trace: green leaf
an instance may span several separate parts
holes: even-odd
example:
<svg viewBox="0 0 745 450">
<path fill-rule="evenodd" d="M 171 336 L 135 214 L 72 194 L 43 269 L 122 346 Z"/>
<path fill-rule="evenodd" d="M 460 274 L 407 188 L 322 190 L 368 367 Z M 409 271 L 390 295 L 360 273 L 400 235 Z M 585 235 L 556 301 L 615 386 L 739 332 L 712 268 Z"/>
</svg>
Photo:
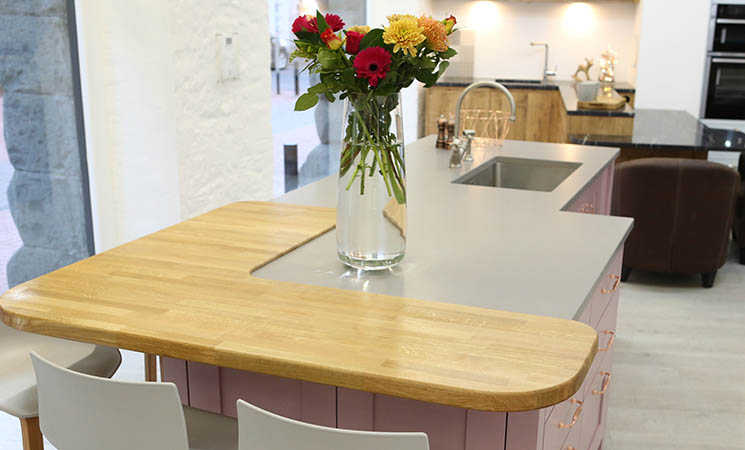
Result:
<svg viewBox="0 0 745 450">
<path fill-rule="evenodd" d="M 356 84 L 357 79 L 355 76 L 355 72 L 354 68 L 351 67 L 341 72 L 341 77 L 342 81 L 350 86 L 355 86 Z"/>
<path fill-rule="evenodd" d="M 436 67 L 436 63 L 428 58 L 422 58 L 417 60 L 418 65 L 422 68 L 425 69 L 433 69 Z"/>
<path fill-rule="evenodd" d="M 320 94 L 324 92 L 328 89 L 326 85 L 324 83 L 320 83 L 313 86 L 312 86 L 308 89 L 308 93 L 313 94 Z"/>
<path fill-rule="evenodd" d="M 418 69 L 415 76 L 417 80 L 425 84 L 426 87 L 429 87 L 434 84 L 437 80 L 436 75 L 430 71 L 425 69 Z"/>
<path fill-rule="evenodd" d="M 379 46 L 383 46 L 384 42 L 382 37 L 384 30 L 379 28 L 370 30 L 368 33 L 367 32 L 360 42 L 360 50 L 362 50 L 371 47 Z"/>
<path fill-rule="evenodd" d="M 295 34 L 300 41 L 306 43 L 310 43 L 318 45 L 323 45 L 323 41 L 321 39 L 319 34 L 307 31 L 300 31 Z"/>
<path fill-rule="evenodd" d="M 325 49 L 320 49 L 318 55 L 318 60 L 324 70 L 332 69 L 337 68 L 341 65 L 341 56 L 338 52 Z"/>
<path fill-rule="evenodd" d="M 449 59 L 457 55 L 457 51 L 453 48 L 449 48 L 449 49 L 443 52 L 439 53 L 440 58 L 445 59 Z"/>
<path fill-rule="evenodd" d="M 449 67 L 450 62 L 444 61 L 440 63 L 439 67 L 439 71 L 438 71 L 436 76 L 436 80 L 440 78 L 448 67 Z"/>
<path fill-rule="evenodd" d="M 383 96 L 387 96 L 393 94 L 395 91 L 396 86 L 393 84 L 380 84 L 374 91 L 375 95 Z"/>
<path fill-rule="evenodd" d="M 332 103 L 336 100 L 335 99 L 334 95 L 327 91 L 323 93 L 324 94 L 327 100 L 331 103 Z"/>
<path fill-rule="evenodd" d="M 317 25 L 319 32 L 319 33 L 323 33 L 325 30 L 329 28 L 329 27 L 325 19 L 324 15 L 322 15 L 320 11 L 317 10 L 316 15 L 317 21 Z"/>
<path fill-rule="evenodd" d="M 305 93 L 298 98 L 295 105 L 295 111 L 304 111 L 309 109 L 313 107 L 319 102 L 318 95 L 309 93 Z"/>
</svg>

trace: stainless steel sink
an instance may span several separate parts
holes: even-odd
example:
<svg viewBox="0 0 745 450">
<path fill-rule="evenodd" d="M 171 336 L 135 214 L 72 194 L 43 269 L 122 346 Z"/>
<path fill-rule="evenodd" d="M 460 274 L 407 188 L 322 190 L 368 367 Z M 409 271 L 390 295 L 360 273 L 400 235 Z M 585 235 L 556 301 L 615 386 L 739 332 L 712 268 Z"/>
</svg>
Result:
<svg viewBox="0 0 745 450">
<path fill-rule="evenodd" d="M 552 191 L 557 187 L 579 167 L 581 163 L 524 159 L 519 158 L 497 157 L 455 180 L 454 183 L 469 185 L 476 185 L 492 187 L 548 192 Z"/>
</svg>

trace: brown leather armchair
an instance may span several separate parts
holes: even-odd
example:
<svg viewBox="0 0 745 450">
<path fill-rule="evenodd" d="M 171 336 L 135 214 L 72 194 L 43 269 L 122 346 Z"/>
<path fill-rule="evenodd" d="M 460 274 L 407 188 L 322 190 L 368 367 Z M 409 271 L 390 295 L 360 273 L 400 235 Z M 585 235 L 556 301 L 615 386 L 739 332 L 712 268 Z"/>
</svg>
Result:
<svg viewBox="0 0 745 450">
<path fill-rule="evenodd" d="M 626 243 L 623 263 L 622 282 L 629 278 L 632 268 L 669 273 L 701 273 L 703 287 L 712 287 L 717 271 L 726 261 L 729 243 L 729 231 L 732 225 L 733 207 L 740 177 L 735 171 L 721 164 L 699 160 L 668 158 L 650 158 L 629 161 L 618 165 L 615 170 L 612 210 L 613 215 L 633 217 L 635 221 L 634 227 Z"/>
<path fill-rule="evenodd" d="M 739 258 L 740 264 L 745 264 L 745 153 L 741 153 L 739 160 L 739 166 L 740 180 L 735 208 L 734 217 L 733 234 L 739 246 Z"/>
</svg>

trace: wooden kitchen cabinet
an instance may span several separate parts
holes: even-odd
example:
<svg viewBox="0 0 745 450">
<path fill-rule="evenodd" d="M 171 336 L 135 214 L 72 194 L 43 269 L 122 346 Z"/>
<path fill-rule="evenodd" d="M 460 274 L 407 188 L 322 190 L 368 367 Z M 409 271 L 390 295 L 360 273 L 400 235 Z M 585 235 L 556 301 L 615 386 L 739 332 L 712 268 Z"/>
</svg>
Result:
<svg viewBox="0 0 745 450">
<path fill-rule="evenodd" d="M 510 88 L 516 104 L 516 120 L 511 126 L 507 139 L 538 142 L 569 143 L 568 135 L 598 134 L 618 136 L 630 136 L 633 132 L 634 116 L 610 116 L 590 114 L 568 114 L 562 95 L 557 89 Z M 441 115 L 447 118 L 455 112 L 457 100 L 464 87 L 460 86 L 435 86 L 426 90 L 424 106 L 424 123 L 420 125 L 420 137 L 437 133 L 437 120 Z M 479 109 L 509 112 L 509 103 L 506 96 L 501 92 L 490 88 L 480 88 L 465 97 L 463 109 Z M 634 93 L 625 92 L 619 95 L 628 96 L 633 106 Z"/>
<path fill-rule="evenodd" d="M 515 99 L 517 120 L 512 124 L 508 135 L 508 139 L 563 143 L 567 142 L 564 117 L 566 113 L 558 90 L 518 89 L 509 89 Z M 437 120 L 441 115 L 448 118 L 450 114 L 455 112 L 456 102 L 464 87 L 436 86 L 426 90 L 424 122 L 424 127 L 419 133 L 423 136 L 437 133 Z M 470 93 L 464 100 L 463 109 L 482 109 L 509 113 L 510 109 L 508 99 L 502 92 L 489 88 L 482 88 Z"/>
</svg>

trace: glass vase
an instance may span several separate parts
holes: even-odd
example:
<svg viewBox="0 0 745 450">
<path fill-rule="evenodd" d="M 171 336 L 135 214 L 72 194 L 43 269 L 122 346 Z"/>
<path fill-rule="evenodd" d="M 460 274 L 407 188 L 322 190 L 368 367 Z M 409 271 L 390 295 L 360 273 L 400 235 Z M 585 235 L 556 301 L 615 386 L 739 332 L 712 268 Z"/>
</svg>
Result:
<svg viewBox="0 0 745 450">
<path fill-rule="evenodd" d="M 369 94 L 350 94 L 345 100 L 343 119 L 339 177 L 336 233 L 338 257 L 347 265 L 362 270 L 379 270 L 389 268 L 397 264 L 404 258 L 406 241 L 406 209 L 407 203 L 403 132 L 403 122 L 400 92 L 387 96 L 377 96 Z"/>
</svg>

